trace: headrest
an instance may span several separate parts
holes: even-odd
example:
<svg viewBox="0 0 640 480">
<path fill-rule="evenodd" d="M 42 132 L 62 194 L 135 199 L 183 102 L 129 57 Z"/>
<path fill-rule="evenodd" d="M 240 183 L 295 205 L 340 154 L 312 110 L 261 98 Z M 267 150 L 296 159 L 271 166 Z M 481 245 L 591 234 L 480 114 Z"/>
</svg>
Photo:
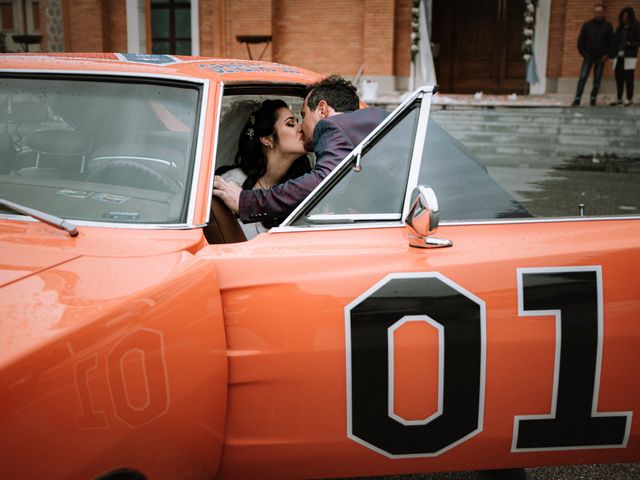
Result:
<svg viewBox="0 0 640 480">
<path fill-rule="evenodd" d="M 59 129 L 47 129 L 30 132 L 26 137 L 26 144 L 32 149 L 38 152 L 56 155 L 81 155 L 87 153 L 92 144 L 92 140 L 91 136 L 83 132 Z"/>
</svg>

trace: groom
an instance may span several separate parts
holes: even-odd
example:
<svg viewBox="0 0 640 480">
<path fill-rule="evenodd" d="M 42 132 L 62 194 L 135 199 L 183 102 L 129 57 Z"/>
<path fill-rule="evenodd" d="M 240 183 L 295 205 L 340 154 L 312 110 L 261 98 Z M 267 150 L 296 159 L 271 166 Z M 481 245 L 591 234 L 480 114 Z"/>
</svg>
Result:
<svg viewBox="0 0 640 480">
<path fill-rule="evenodd" d="M 385 111 L 377 108 L 359 109 L 359 99 L 356 88 L 352 83 L 339 76 L 330 76 L 308 87 L 301 113 L 303 118 L 302 129 L 305 135 L 305 148 L 316 153 L 316 164 L 309 173 L 274 186 L 267 190 L 243 190 L 234 183 L 224 181 L 219 175 L 214 178 L 214 195 L 219 196 L 233 212 L 238 213 L 242 223 L 265 222 L 276 225 L 283 221 L 360 142 L 389 114 Z"/>
</svg>

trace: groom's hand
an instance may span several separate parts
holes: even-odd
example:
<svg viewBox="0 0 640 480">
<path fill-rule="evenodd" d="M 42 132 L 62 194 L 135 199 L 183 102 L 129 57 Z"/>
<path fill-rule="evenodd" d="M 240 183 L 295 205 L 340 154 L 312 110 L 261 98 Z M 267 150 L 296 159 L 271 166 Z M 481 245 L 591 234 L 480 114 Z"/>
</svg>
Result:
<svg viewBox="0 0 640 480">
<path fill-rule="evenodd" d="M 239 214 L 239 202 L 240 194 L 242 190 L 240 186 L 233 182 L 228 182 L 219 176 L 214 176 L 214 187 L 213 194 L 221 199 L 234 214 Z"/>
</svg>

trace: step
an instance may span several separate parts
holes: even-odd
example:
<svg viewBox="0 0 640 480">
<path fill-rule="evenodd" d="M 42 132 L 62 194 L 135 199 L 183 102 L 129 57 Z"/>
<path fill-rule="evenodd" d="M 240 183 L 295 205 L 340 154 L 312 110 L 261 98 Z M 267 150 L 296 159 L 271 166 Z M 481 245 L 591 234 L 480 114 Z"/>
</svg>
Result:
<svg viewBox="0 0 640 480">
<path fill-rule="evenodd" d="M 452 123 L 468 125 L 473 124 L 492 126 L 497 125 L 572 125 L 583 126 L 587 125 L 604 126 L 619 126 L 640 127 L 640 117 L 617 117 L 611 116 L 595 117 L 573 116 L 544 117 L 498 116 L 482 116 L 470 115 L 466 116 L 460 115 L 453 116 L 433 114 L 433 118 L 439 123 Z"/>
<path fill-rule="evenodd" d="M 621 125 L 617 124 L 611 125 L 595 125 L 589 124 L 585 125 L 567 124 L 543 124 L 539 123 L 533 124 L 497 124 L 485 122 L 465 121 L 460 123 L 460 119 L 444 119 L 437 118 L 436 122 L 446 130 L 452 133 L 460 131 L 467 132 L 486 133 L 490 134 L 501 133 L 548 135 L 570 134 L 578 136 L 582 135 L 587 136 L 595 136 L 599 135 L 612 136 L 616 135 L 628 137 L 639 136 L 640 125 Z"/>
</svg>

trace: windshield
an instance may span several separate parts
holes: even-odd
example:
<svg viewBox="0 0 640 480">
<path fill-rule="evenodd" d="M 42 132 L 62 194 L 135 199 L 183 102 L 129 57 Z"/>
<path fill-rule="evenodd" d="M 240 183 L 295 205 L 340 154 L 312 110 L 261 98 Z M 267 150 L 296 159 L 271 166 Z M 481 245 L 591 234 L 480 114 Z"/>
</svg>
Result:
<svg viewBox="0 0 640 480">
<path fill-rule="evenodd" d="M 165 224 L 185 223 L 194 166 L 200 96 L 200 87 L 193 84 L 124 79 L 112 77 L 100 79 L 71 77 L 67 79 L 59 77 L 47 78 L 0 78 L 0 197 L 33 208 L 65 218 L 92 222 Z"/>
</svg>

